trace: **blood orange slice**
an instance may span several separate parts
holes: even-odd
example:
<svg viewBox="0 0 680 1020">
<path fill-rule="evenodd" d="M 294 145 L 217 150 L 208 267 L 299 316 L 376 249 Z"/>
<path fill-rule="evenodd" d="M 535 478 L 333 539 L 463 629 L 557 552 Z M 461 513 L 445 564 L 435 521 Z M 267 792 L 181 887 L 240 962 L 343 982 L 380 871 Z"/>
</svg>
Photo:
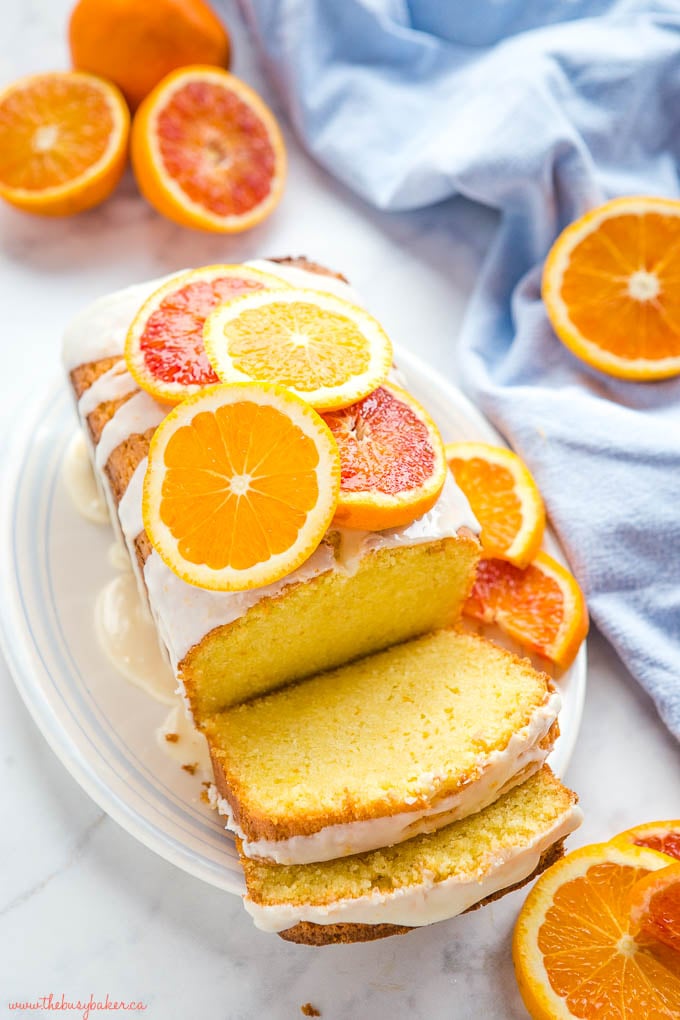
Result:
<svg viewBox="0 0 680 1020">
<path fill-rule="evenodd" d="M 680 860 L 680 819 L 674 820 L 654 821 L 640 824 L 617 835 L 612 841 L 622 846 L 633 845 L 649 848 L 675 859 Z"/>
<path fill-rule="evenodd" d="M 176 406 L 158 427 L 151 442 L 143 493 L 143 522 L 150 541 L 169 569 L 190 584 L 211 590 L 234 591 L 266 586 L 286 576 L 313 553 L 331 522 L 337 502 L 340 470 L 338 448 L 326 424 L 308 404 L 280 386 L 263 383 L 241 383 L 208 387 Z"/>
<path fill-rule="evenodd" d="M 322 415 L 339 445 L 341 464 L 341 485 L 335 523 L 350 528 L 376 530 L 405 525 L 426 513 L 438 499 L 446 479 L 447 469 L 442 440 L 436 426 L 422 406 L 410 395 L 394 386 L 384 384 L 362 399 L 346 408 Z"/>
<path fill-rule="evenodd" d="M 531 564 L 523 570 L 501 559 L 484 559 L 480 562 L 471 594 L 464 606 L 464 613 L 481 622 L 494 623 L 529 650 L 542 655 L 563 668 L 567 668 L 573 660 L 588 630 L 588 616 L 584 598 L 574 576 L 547 554 L 540 551 Z"/>
<path fill-rule="evenodd" d="M 230 233 L 242 231 L 257 224 L 273 211 L 281 197 L 285 176 L 286 161 L 284 144 L 278 124 L 270 110 L 252 89 L 230 73 L 214 67 L 198 65 L 179 69 L 166 76 L 144 100 L 134 119 L 131 138 L 131 155 L 135 174 L 142 193 L 159 212 L 182 225 L 215 232 Z"/>
<path fill-rule="evenodd" d="M 634 935 L 662 942 L 680 954 L 680 863 L 675 863 L 642 878 L 634 885 L 630 895 L 631 917 L 631 930 Z"/>
<path fill-rule="evenodd" d="M 140 386 L 159 400 L 168 403 L 178 403 L 207 385 L 217 384 L 219 380 L 208 360 L 203 343 L 203 328 L 207 316 L 223 303 L 250 292 L 266 289 L 285 289 L 289 285 L 272 275 L 241 265 L 214 265 L 175 276 L 151 295 L 134 318 L 127 335 L 125 354 L 128 369 Z"/>
</svg>

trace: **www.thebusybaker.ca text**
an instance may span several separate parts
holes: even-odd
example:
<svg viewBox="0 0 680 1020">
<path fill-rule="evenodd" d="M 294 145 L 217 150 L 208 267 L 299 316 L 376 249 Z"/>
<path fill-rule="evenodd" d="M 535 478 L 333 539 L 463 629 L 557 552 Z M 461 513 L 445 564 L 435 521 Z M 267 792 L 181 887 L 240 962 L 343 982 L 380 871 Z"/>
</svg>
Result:
<svg viewBox="0 0 680 1020">
<path fill-rule="evenodd" d="M 89 1020 L 91 1014 L 100 1011 L 119 1011 L 139 1012 L 147 1010 L 147 1005 L 140 1001 L 114 1000 L 107 994 L 105 999 L 97 999 L 92 995 L 86 1000 L 70 1000 L 62 993 L 61 998 L 56 997 L 53 992 L 48 995 L 43 996 L 34 1001 L 11 1001 L 7 1004 L 10 1010 L 34 1011 L 52 1011 L 75 1012 L 80 1013 L 82 1020 Z"/>
</svg>

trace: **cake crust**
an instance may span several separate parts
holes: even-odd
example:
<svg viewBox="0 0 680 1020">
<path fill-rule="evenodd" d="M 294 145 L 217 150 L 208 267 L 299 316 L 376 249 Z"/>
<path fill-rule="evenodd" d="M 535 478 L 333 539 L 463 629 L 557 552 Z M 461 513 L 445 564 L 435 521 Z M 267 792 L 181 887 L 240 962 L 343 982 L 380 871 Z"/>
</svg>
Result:
<svg viewBox="0 0 680 1020">
<path fill-rule="evenodd" d="M 411 927 L 389 924 L 364 924 L 342 923 L 323 925 L 306 922 L 300 922 L 288 929 L 277 933 L 279 937 L 287 941 L 310 946 L 321 946 L 372 941 L 396 935 L 405 935 L 417 929 Z M 536 867 L 530 875 L 514 884 L 491 894 L 469 907 L 463 913 L 474 911 L 524 886 L 532 881 L 564 855 L 564 839 L 560 839 L 542 854 Z"/>
</svg>

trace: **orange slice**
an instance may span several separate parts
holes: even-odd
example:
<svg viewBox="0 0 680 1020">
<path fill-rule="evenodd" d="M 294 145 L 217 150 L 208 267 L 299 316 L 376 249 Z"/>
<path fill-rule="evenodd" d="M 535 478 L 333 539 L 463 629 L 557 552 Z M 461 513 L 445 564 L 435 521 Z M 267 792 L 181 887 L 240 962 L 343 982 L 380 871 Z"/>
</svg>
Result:
<svg viewBox="0 0 680 1020">
<path fill-rule="evenodd" d="M 173 409 L 156 430 L 151 442 L 143 493 L 143 522 L 151 543 L 170 569 L 189 584 L 213 590 L 238 591 L 269 585 L 291 573 L 314 552 L 336 512 L 340 470 L 338 447 L 326 424 L 308 404 L 278 385 L 242 383 L 206 388 Z"/>
<path fill-rule="evenodd" d="M 640 824 L 617 835 L 612 841 L 619 845 L 626 846 L 633 845 L 647 847 L 675 859 L 680 860 L 680 818 L 679 820 L 655 821 Z"/>
<path fill-rule="evenodd" d="M 254 226 L 271 213 L 281 198 L 285 178 L 286 162 L 284 143 L 278 124 L 270 110 L 252 89 L 229 72 L 210 66 L 197 65 L 179 69 L 166 76 L 144 100 L 134 119 L 131 140 L 131 153 L 134 171 L 142 194 L 163 215 L 182 225 L 215 232 L 235 233 Z"/>
<path fill-rule="evenodd" d="M 648 939 L 662 942 L 680 954 L 680 863 L 674 863 L 642 878 L 632 887 L 630 898 L 631 934 Z"/>
<path fill-rule="evenodd" d="M 159 400 L 172 404 L 177 403 L 208 385 L 218 384 L 219 380 L 207 358 L 203 343 L 203 327 L 208 314 L 224 302 L 250 292 L 265 289 L 285 289 L 288 285 L 274 276 L 242 265 L 215 265 L 178 275 L 154 292 L 137 313 L 127 334 L 125 354 L 128 369 L 140 386 Z"/>
<path fill-rule="evenodd" d="M 563 668 L 567 668 L 574 659 L 588 630 L 588 616 L 584 598 L 576 580 L 564 567 L 547 554 L 541 551 L 527 568 L 521 569 L 500 559 L 482 559 L 478 565 L 477 574 L 471 594 L 464 606 L 464 614 L 484 623 L 495 623 L 505 632 L 529 650 L 542 655 Z"/>
<path fill-rule="evenodd" d="M 560 235 L 547 257 L 543 277 L 543 298 L 554 329 L 567 348 L 590 365 L 613 376 L 637 380 L 663 379 L 680 373 L 680 295 L 677 284 L 680 277 L 680 202 L 658 198 L 632 197 L 610 201 L 577 220 Z"/>
<path fill-rule="evenodd" d="M 525 1006 L 534 1020 L 596 1020 L 669 1020 L 680 1015 L 680 956 L 662 944 L 632 933 L 628 898 L 637 880 L 664 867 L 664 857 L 653 851 L 632 846 L 626 849 L 608 844 L 598 844 L 572 852 L 541 875 L 526 900 L 518 918 L 513 937 L 513 954 L 516 976 Z"/>
<path fill-rule="evenodd" d="M 85 72 L 52 72 L 29 76 L 14 82 L 0 93 L 0 196 L 12 205 L 29 212 L 50 216 L 62 216 L 76 213 L 97 205 L 112 193 L 125 168 L 129 127 L 129 113 L 122 95 L 113 84 Z"/>
<path fill-rule="evenodd" d="M 438 499 L 446 479 L 446 464 L 442 439 L 432 419 L 414 398 L 395 386 L 384 384 L 360 401 L 345 408 L 322 415 L 338 443 L 341 465 L 341 487 L 334 523 L 350 528 L 378 530 L 405 525 L 426 513 Z"/>
<path fill-rule="evenodd" d="M 269 380 L 279 383 L 306 400 L 318 410 L 334 410 L 356 402 L 385 382 L 392 360 L 392 345 L 379 323 L 364 310 L 328 293 L 294 288 L 279 292 L 264 291 L 239 298 L 219 308 L 208 317 L 203 331 L 207 356 L 222 381 Z"/>
<path fill-rule="evenodd" d="M 476 442 L 455 442 L 446 445 L 446 458 L 457 483 L 466 496 L 481 527 L 480 541 L 487 556 L 505 559 L 519 567 L 526 567 L 540 548 L 545 526 L 545 509 L 540 493 L 528 469 L 520 458 L 509 449 Z"/>
</svg>

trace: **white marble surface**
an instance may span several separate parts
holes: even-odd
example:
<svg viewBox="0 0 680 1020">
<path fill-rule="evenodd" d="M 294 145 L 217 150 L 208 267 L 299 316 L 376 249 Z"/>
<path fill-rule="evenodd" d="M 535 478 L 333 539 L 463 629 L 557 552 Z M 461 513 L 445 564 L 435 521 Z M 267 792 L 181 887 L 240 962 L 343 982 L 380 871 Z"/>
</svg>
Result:
<svg viewBox="0 0 680 1020">
<path fill-rule="evenodd" d="M 224 1020 L 282 1020 L 301 1016 L 300 1005 L 312 1001 L 325 1019 L 466 1020 L 473 1017 L 516 1018 L 526 1017 L 512 975 L 509 935 L 524 894 L 516 893 L 478 913 L 383 942 L 318 950 L 290 945 L 255 930 L 235 897 L 220 893 L 179 872 L 134 841 L 92 803 L 53 756 L 21 704 L 3 662 L 0 666 L 0 1016 L 11 1001 L 45 995 L 142 999 L 148 1007 L 144 1015 L 155 1020 L 185 1020 L 201 1016 Z M 348 273 L 399 342 L 418 351 L 443 372 L 453 377 L 456 327 L 489 233 L 466 206 L 461 221 L 466 233 L 452 232 L 452 202 L 420 214 L 388 216 L 367 209 L 306 159 L 292 139 L 290 183 L 282 206 L 271 220 L 246 236 L 229 240 L 186 232 L 158 218 L 140 199 L 129 173 L 113 201 L 72 221 L 42 221 L 0 208 L 0 291 L 3 313 L 2 434 L 10 430 L 13 416 L 58 374 L 59 335 L 65 322 L 85 302 L 108 290 L 187 265 L 242 259 L 262 254 L 307 253 Z M 580 740 L 567 779 L 580 794 L 587 821 L 570 845 L 603 838 L 639 820 L 679 815 L 680 754 L 648 700 L 596 633 L 590 639 L 589 690 Z M 28 71 L 67 66 L 65 27 L 70 0 L 28 0 L 3 5 L 4 29 L 0 43 L 0 84 Z M 234 6 L 224 4 L 235 38 L 235 70 L 275 101 L 260 76 Z"/>
</svg>

